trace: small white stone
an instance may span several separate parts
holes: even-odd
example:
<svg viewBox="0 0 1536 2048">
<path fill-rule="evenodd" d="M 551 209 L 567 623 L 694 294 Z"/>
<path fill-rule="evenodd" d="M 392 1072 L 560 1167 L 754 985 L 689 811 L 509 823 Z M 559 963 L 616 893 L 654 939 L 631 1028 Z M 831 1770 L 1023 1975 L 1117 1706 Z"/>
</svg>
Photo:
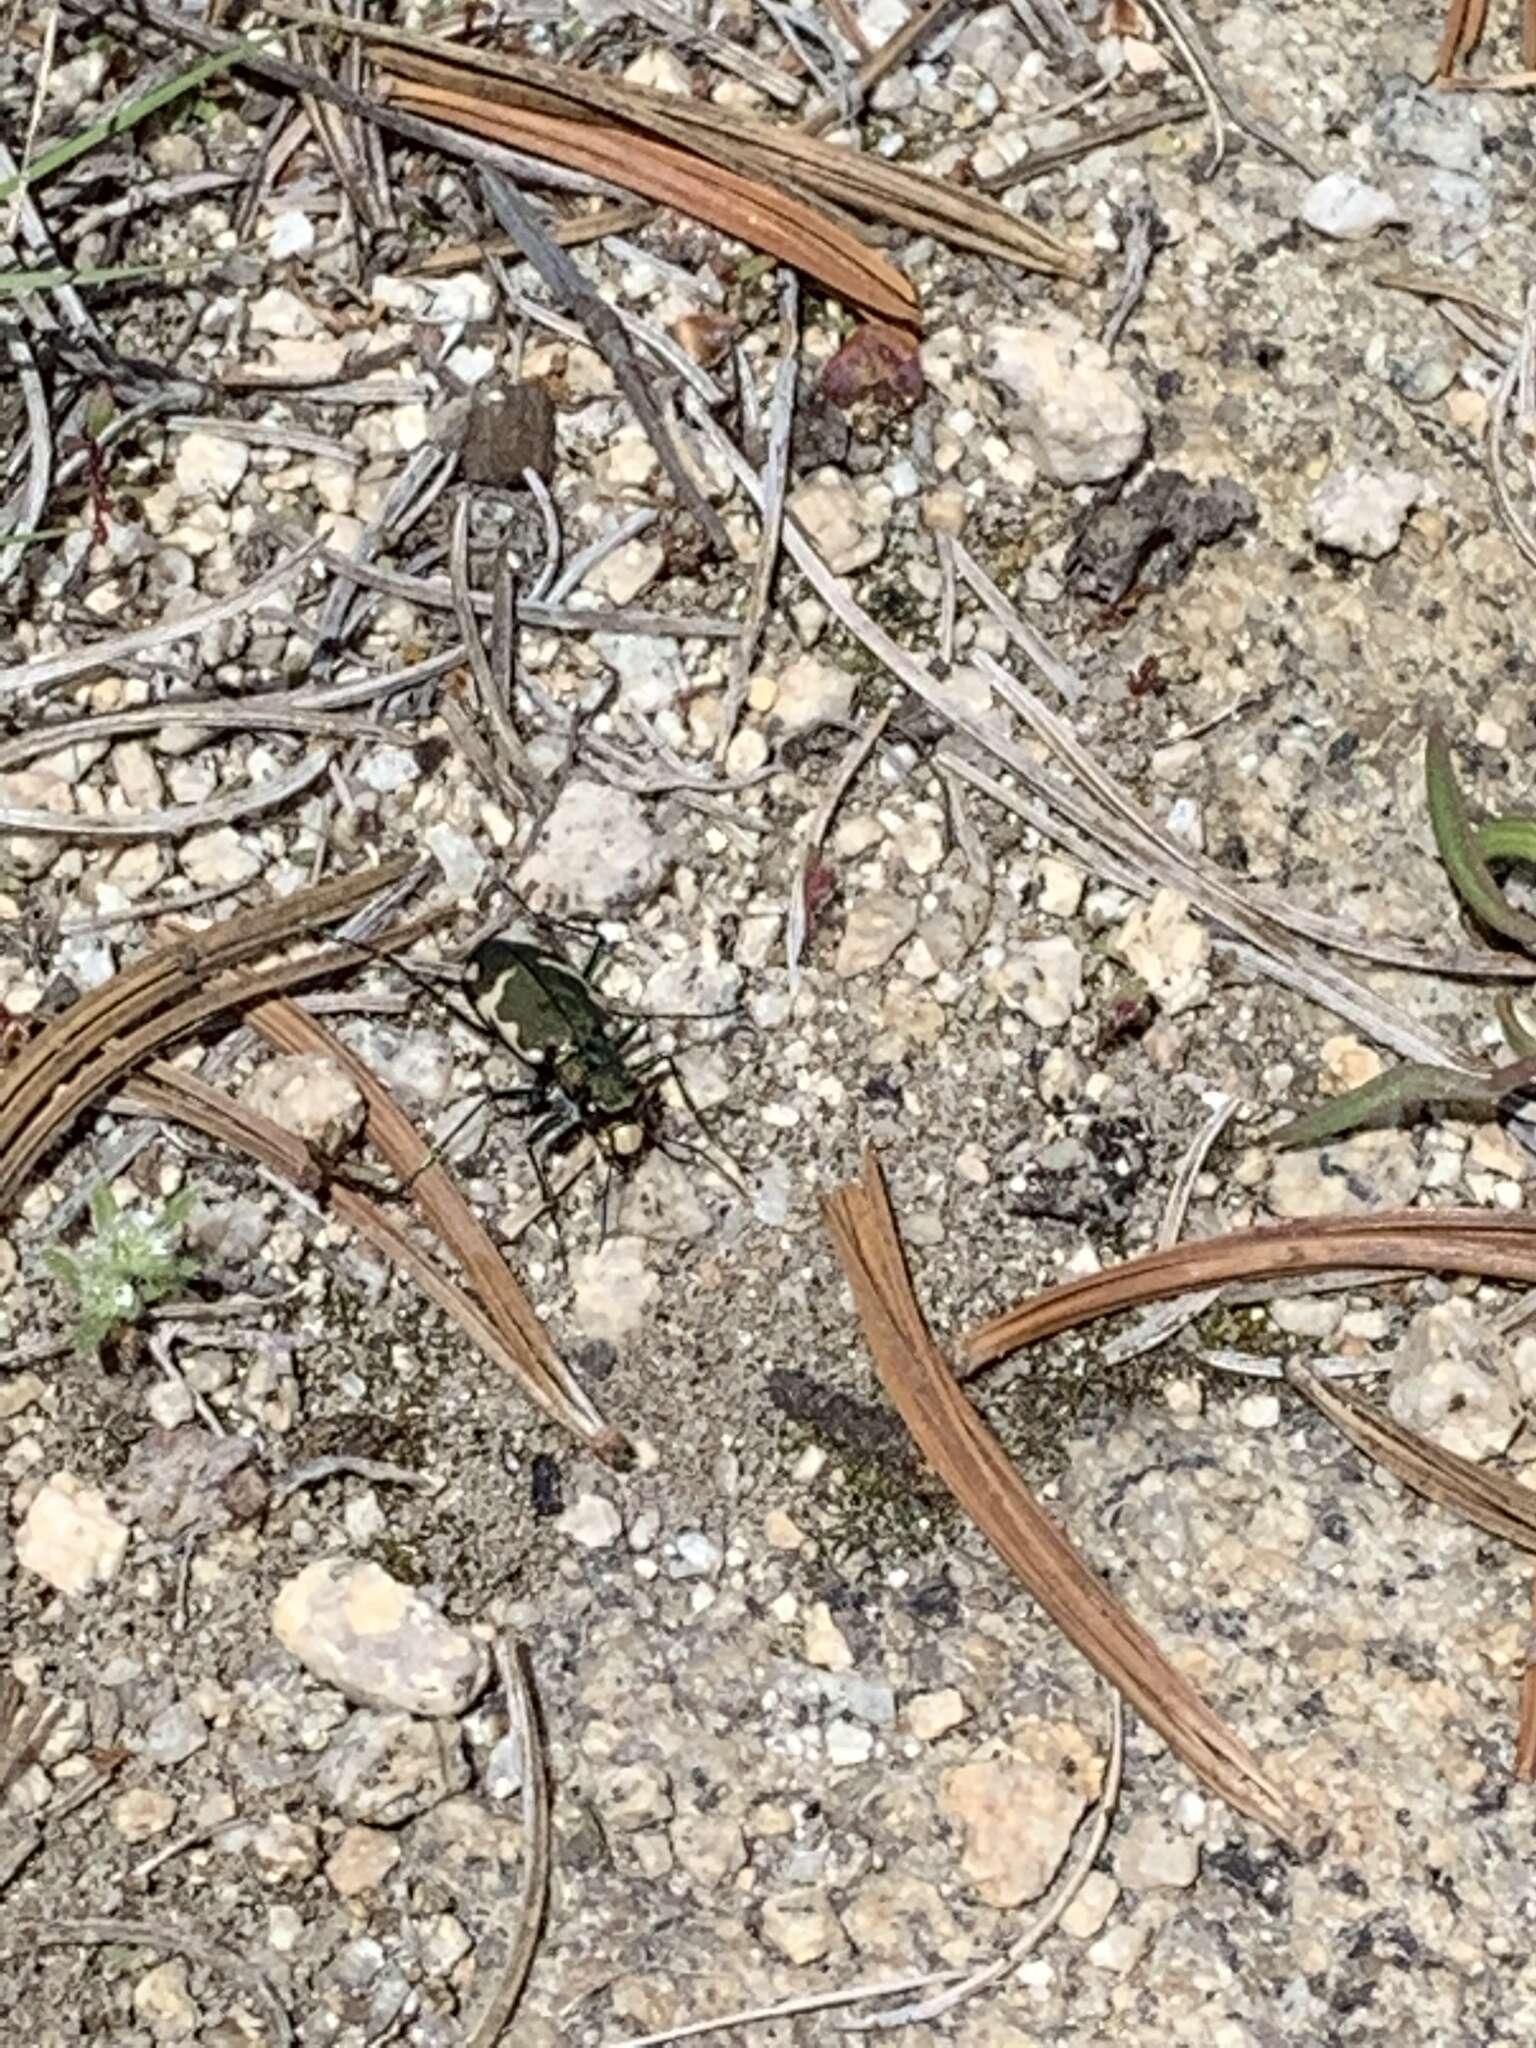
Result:
<svg viewBox="0 0 1536 2048">
<path fill-rule="evenodd" d="M 801 731 L 823 722 L 845 720 L 851 712 L 855 684 L 850 674 L 815 656 L 806 654 L 789 663 L 777 678 L 772 713 L 781 726 L 790 731 Z"/>
<path fill-rule="evenodd" d="M 1072 1940 L 1089 1941 L 1099 1934 L 1120 1895 L 1120 1887 L 1107 1872 L 1090 1871 L 1061 1915 L 1060 1927 Z"/>
<path fill-rule="evenodd" d="M 1308 507 L 1308 527 L 1318 543 L 1357 558 L 1375 560 L 1389 554 L 1398 545 L 1407 515 L 1425 494 L 1424 478 L 1404 470 L 1372 471 L 1354 463 L 1330 475 L 1314 495 Z"/>
<path fill-rule="evenodd" d="M 270 227 L 267 238 L 268 255 L 278 261 L 308 256 L 315 246 L 316 236 L 314 225 L 307 215 L 297 210 L 287 210 L 277 214 Z"/>
<path fill-rule="evenodd" d="M 246 1106 L 303 1139 L 329 1158 L 337 1156 L 361 1131 L 366 1112 L 363 1095 L 346 1068 L 327 1053 L 280 1054 L 259 1068 L 240 1093 Z"/>
<path fill-rule="evenodd" d="M 1098 341 L 1062 328 L 1002 323 L 993 327 L 985 339 L 982 360 L 984 374 L 1007 389 L 1019 403 L 1018 421 L 1041 468 L 1060 484 L 1106 482 L 1122 474 L 1138 458 L 1148 430 L 1142 404 L 1131 379 Z"/>
<path fill-rule="evenodd" d="M 602 1496 L 589 1492 L 582 1492 L 577 1499 L 557 1520 L 556 1529 L 570 1540 L 588 1549 L 607 1548 L 617 1542 L 623 1533 L 622 1517 L 613 1503 Z"/>
<path fill-rule="evenodd" d="M 690 72 L 679 56 L 662 46 L 654 46 L 643 51 L 625 67 L 622 76 L 628 84 L 687 98 L 693 94 L 693 82 Z"/>
<path fill-rule="evenodd" d="M 190 837 L 181 848 L 180 860 L 183 870 L 198 888 L 232 887 L 253 878 L 261 870 L 260 854 L 244 841 L 234 827 L 225 826 Z"/>
<path fill-rule="evenodd" d="M 127 1547 L 128 1528 L 112 1515 L 103 1496 L 66 1471 L 55 1474 L 35 1495 L 16 1537 L 16 1560 L 62 1594 L 79 1594 L 110 1582 L 116 1575 Z"/>
<path fill-rule="evenodd" d="M 791 1552 L 799 1550 L 806 1539 L 804 1532 L 788 1513 L 781 1509 L 770 1509 L 763 1519 L 763 1534 L 765 1542 L 772 1548 Z"/>
<path fill-rule="evenodd" d="M 445 822 L 440 822 L 430 827 L 424 835 L 426 847 L 437 862 L 450 889 L 461 898 L 472 898 L 478 890 L 485 867 L 485 859 L 472 838 L 458 828 Z"/>
<path fill-rule="evenodd" d="M 199 429 L 183 437 L 176 457 L 175 470 L 177 483 L 184 497 L 196 500 L 226 501 L 245 476 L 249 463 L 249 449 L 245 444 L 209 430 Z"/>
<path fill-rule="evenodd" d="M 1200 1860 L 1199 1844 L 1186 1835 L 1172 1831 L 1156 1815 L 1143 1815 L 1134 1820 L 1115 1850 L 1115 1869 L 1121 1884 L 1132 1890 L 1183 1889 L 1192 1885 L 1198 1876 Z"/>
<path fill-rule="evenodd" d="M 1039 907 L 1043 914 L 1066 919 L 1074 917 L 1081 906 L 1087 879 L 1083 870 L 1072 863 L 1052 856 L 1044 856 L 1039 863 L 1040 892 Z"/>
<path fill-rule="evenodd" d="M 1007 1006 L 1018 1009 L 1040 1029 L 1056 1029 L 1066 1024 L 1081 1003 L 1083 990 L 1082 958 L 1074 942 L 1064 934 L 1025 943 L 997 973 L 994 983 Z"/>
<path fill-rule="evenodd" d="M 673 1579 L 708 1578 L 718 1572 L 723 1561 L 722 1547 L 703 1531 L 691 1530 L 680 1533 L 671 1547 L 673 1553 L 667 1565 L 667 1576 Z"/>
<path fill-rule="evenodd" d="M 573 1316 L 583 1334 L 616 1343 L 639 1330 L 659 1286 L 658 1276 L 645 1262 L 645 1241 L 634 1235 L 613 1237 L 573 1262 Z"/>
<path fill-rule="evenodd" d="M 854 1661 L 852 1650 L 825 1602 L 816 1602 L 807 1610 L 804 1627 L 803 1646 L 806 1661 L 816 1667 L 832 1671 L 847 1671 L 853 1669 Z"/>
<path fill-rule="evenodd" d="M 1515 1357 L 1506 1337 L 1486 1323 L 1473 1304 L 1458 1297 L 1416 1312 L 1392 1363 L 1388 1403 L 1393 1417 L 1461 1456 L 1480 1461 L 1497 1456 L 1508 1448 L 1522 1424 L 1522 1403 Z"/>
<path fill-rule="evenodd" d="M 1209 993 L 1210 936 L 1204 924 L 1193 916 L 1188 900 L 1167 887 L 1158 889 L 1149 903 L 1135 907 L 1111 941 L 1111 950 L 1140 977 L 1169 1016 L 1197 1007 Z"/>
<path fill-rule="evenodd" d="M 661 880 L 665 865 L 662 844 L 649 822 L 640 800 L 627 792 L 579 778 L 567 784 L 549 817 L 538 847 L 519 872 L 518 887 L 541 906 L 598 915 L 631 904 L 650 894 Z"/>
<path fill-rule="evenodd" d="M 957 1689 L 951 1687 L 915 1695 L 908 1701 L 904 1710 L 904 1722 L 910 1733 L 920 1741 L 933 1743 L 960 1725 L 968 1718 L 969 1710 L 963 1697 Z"/>
<path fill-rule="evenodd" d="M 875 1738 L 871 1730 L 847 1719 L 839 1718 L 828 1726 L 825 1736 L 825 1747 L 828 1761 L 837 1767 L 851 1767 L 867 1762 L 873 1753 Z"/>
<path fill-rule="evenodd" d="M 1255 1394 L 1243 1398 L 1238 1405 L 1238 1418 L 1243 1426 L 1255 1430 L 1272 1428 L 1278 1425 L 1281 1414 L 1281 1406 L 1278 1397 L 1272 1394 Z"/>
<path fill-rule="evenodd" d="M 1125 1975 L 1143 1958 L 1151 1939 L 1151 1926 L 1141 1922 L 1127 1922 L 1110 1929 L 1093 1942 L 1086 1952 L 1086 1959 L 1091 1966 L 1117 1975 Z"/>
<path fill-rule="evenodd" d="M 605 558 L 590 575 L 587 586 L 614 606 L 622 608 L 634 602 L 659 575 L 665 563 L 665 551 L 661 544 L 639 537 L 626 543 Z"/>
<path fill-rule="evenodd" d="M 198 2025 L 198 2009 L 190 1994 L 188 1965 L 178 1956 L 158 1964 L 144 1973 L 134 1985 L 132 2000 L 135 2016 L 149 2028 L 157 2044 L 190 2041 Z"/>
<path fill-rule="evenodd" d="M 876 562 L 885 549 L 886 523 L 870 502 L 840 471 L 830 467 L 821 469 L 789 493 L 787 508 L 835 574 L 845 575 Z"/>
<path fill-rule="evenodd" d="M 297 293 L 287 287 L 275 286 L 255 297 L 250 306 L 250 325 L 252 333 L 288 340 L 304 340 L 316 334 L 317 322 L 312 310 Z M 272 232 L 275 239 L 280 224 L 304 219 L 303 215 L 289 214 L 279 216 Z"/>
<path fill-rule="evenodd" d="M 1346 172 L 1331 172 L 1312 184 L 1302 198 L 1298 216 L 1305 225 L 1333 239 L 1365 239 L 1387 224 L 1406 220 L 1405 214 L 1389 194 Z"/>
<path fill-rule="evenodd" d="M 912 902 L 884 890 L 860 898 L 850 909 L 835 960 L 835 972 L 844 979 L 875 971 L 886 964 L 916 928 L 917 908 Z"/>
<path fill-rule="evenodd" d="M 486 1648 L 447 1620 L 414 1590 L 399 1583 L 379 1566 L 338 1557 L 315 1562 L 284 1585 L 273 1607 L 272 1626 L 276 1639 L 314 1675 L 357 1703 L 426 1717 L 459 1714 L 479 1696 L 489 1675 Z"/>
<path fill-rule="evenodd" d="M 840 1928 L 831 1906 L 822 1894 L 810 1891 L 799 1891 L 772 1897 L 765 1901 L 762 1916 L 762 1936 L 770 1946 L 792 1963 L 804 1966 L 822 1959 L 840 1944 Z"/>
</svg>

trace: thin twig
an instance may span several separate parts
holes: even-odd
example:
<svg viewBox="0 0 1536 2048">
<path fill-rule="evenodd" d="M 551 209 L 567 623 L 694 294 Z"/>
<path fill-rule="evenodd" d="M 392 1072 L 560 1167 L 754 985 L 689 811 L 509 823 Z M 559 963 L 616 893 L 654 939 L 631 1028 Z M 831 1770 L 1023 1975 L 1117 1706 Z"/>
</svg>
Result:
<svg viewBox="0 0 1536 2048">
<path fill-rule="evenodd" d="M 273 1485 L 270 1496 L 273 1503 L 279 1502 L 298 1490 L 323 1483 L 340 1476 L 356 1477 L 373 1484 L 389 1484 L 429 1493 L 435 1492 L 440 1484 L 430 1476 L 391 1463 L 339 1453 L 318 1457 L 282 1475 Z"/>
<path fill-rule="evenodd" d="M 794 995 L 799 985 L 800 966 L 808 925 L 807 885 L 826 834 L 837 811 L 858 774 L 877 744 L 894 710 L 894 701 L 886 702 L 850 743 L 839 763 L 827 793 L 809 823 L 789 899 L 785 923 L 786 964 L 790 994 Z"/>
<path fill-rule="evenodd" d="M 549 1770 L 540 1716 L 525 1647 L 504 1636 L 498 1640 L 496 1656 L 509 1718 L 509 1729 L 521 1758 L 524 1825 L 522 1880 L 516 1906 L 516 1919 L 504 1967 L 477 2022 L 468 2030 L 465 2048 L 495 2048 L 511 2024 L 520 2005 L 548 1911 L 551 1870 L 552 1826 Z"/>
<path fill-rule="evenodd" d="M 1215 1141 L 1237 1110 L 1237 1097 L 1221 1095 L 1182 1159 L 1171 1186 L 1157 1236 L 1158 1247 L 1165 1249 L 1177 1244 L 1182 1234 L 1194 1187 Z M 1117 1362 L 1133 1358 L 1164 1343 L 1213 1304 L 1223 1290 L 1216 1286 L 1187 1296 L 1175 1302 L 1156 1304 L 1145 1311 L 1131 1330 L 1120 1333 L 1112 1341 Z"/>
<path fill-rule="evenodd" d="M 751 674 L 766 622 L 778 566 L 787 489 L 799 355 L 798 282 L 794 271 L 787 271 L 781 291 L 780 318 L 781 352 L 768 414 L 768 452 L 761 483 L 760 542 L 745 619 L 723 705 L 715 753 L 717 764 L 723 763 L 746 700 Z"/>
<path fill-rule="evenodd" d="M 1259 118 L 1223 76 L 1203 32 L 1183 0 L 1143 0 L 1177 46 L 1200 87 L 1237 127 L 1263 146 L 1283 158 L 1314 183 L 1320 175 L 1312 159 L 1277 130 Z M 1213 105 L 1212 114 L 1219 142 L 1210 175 L 1221 161 L 1223 144 L 1220 117 Z"/>
<path fill-rule="evenodd" d="M 242 589 L 202 607 L 175 615 L 154 625 L 84 647 L 47 656 L 0 671 L 0 696 L 34 692 L 110 667 L 116 667 L 135 657 L 202 634 L 205 630 L 241 616 L 281 590 L 321 552 L 318 539 L 303 544 Z"/>
<path fill-rule="evenodd" d="M 1533 1575 L 1531 1599 L 1531 1629 L 1527 1640 L 1526 1663 L 1521 1686 L 1519 1723 L 1513 1771 L 1516 1778 L 1524 1783 L 1536 1779 L 1536 1575 Z"/>
<path fill-rule="evenodd" d="M 591 345 L 609 367 L 682 502 L 690 510 L 722 559 L 730 560 L 733 551 L 723 522 L 705 497 L 664 422 L 621 323 L 610 308 L 589 285 L 568 253 L 547 237 L 511 181 L 492 168 L 481 169 L 481 184 L 498 224 L 511 237 L 557 301 L 583 326 Z"/>
<path fill-rule="evenodd" d="M 954 1981 L 961 1973 L 952 1969 L 874 1983 L 798 1995 L 778 2002 L 737 2009 L 711 2018 L 692 2021 L 640 2036 L 628 2036 L 619 2041 L 604 2044 L 604 2048 L 669 2048 L 669 2044 L 703 2035 L 728 2032 L 782 2019 L 790 2019 L 893 1996 Z"/>
<path fill-rule="evenodd" d="M 1158 218 L 1155 205 L 1149 192 L 1140 191 L 1130 201 L 1130 227 L 1126 238 L 1124 277 L 1113 308 L 1106 319 L 1101 335 L 1102 346 L 1112 353 L 1125 326 L 1145 292 L 1154 250 L 1154 232 Z"/>
<path fill-rule="evenodd" d="M 175 700 L 37 726 L 0 745 L 0 771 L 11 770 L 41 756 L 55 754 L 76 745 L 93 745 L 141 732 L 180 727 L 198 732 L 271 730 L 318 735 L 337 739 L 397 742 L 401 736 L 397 728 L 368 718 L 350 718 L 296 701 L 245 699 L 234 702 L 192 705 Z M 380 686 L 376 680 L 370 679 L 374 695 Z"/>
<path fill-rule="evenodd" d="M 1209 1116 L 1192 1141 L 1177 1170 L 1159 1227 L 1157 1244 L 1165 1249 L 1177 1243 L 1181 1237 L 1194 1188 L 1214 1144 L 1235 1112 L 1237 1105 L 1236 1097 L 1221 1095 L 1213 1106 Z"/>
<path fill-rule="evenodd" d="M 537 802 L 543 785 L 511 718 L 510 689 L 504 697 L 501 683 L 477 620 L 469 574 L 468 531 L 471 503 L 467 489 L 457 499 L 450 528 L 449 571 L 455 613 L 484 715 L 499 747 L 504 765 L 496 773 L 498 791 L 515 811 Z M 500 636 L 505 642 L 505 652 L 510 653 L 510 615 L 504 619 Z M 501 595 L 501 610 L 510 611 L 510 584 Z M 496 591 L 492 593 L 490 605 L 494 625 L 498 608 Z"/>
<path fill-rule="evenodd" d="M 46 392 L 28 341 L 18 327 L 6 331 L 6 349 L 21 386 L 27 418 L 29 464 L 26 482 L 0 514 L 0 528 L 18 538 L 0 546 L 0 588 L 6 584 L 23 562 L 29 536 L 39 528 L 47 502 L 53 465 L 53 441 Z"/>
<path fill-rule="evenodd" d="M 1536 532 L 1509 489 L 1505 468 L 1504 432 L 1508 413 L 1514 401 L 1518 419 L 1522 415 L 1521 391 L 1530 384 L 1530 364 L 1536 349 L 1536 288 L 1528 296 L 1525 319 L 1520 339 L 1499 382 L 1490 406 L 1485 442 L 1486 464 L 1496 504 L 1516 549 L 1532 567 L 1536 567 Z"/>
<path fill-rule="evenodd" d="M 225 1946 L 165 1924 L 114 1918 L 23 1920 L 11 1922 L 12 1944 L 0 1952 L 15 1960 L 26 1954 L 29 1947 L 42 1948 L 67 1946 L 102 1947 L 117 1945 L 149 1947 L 182 1957 L 186 1961 L 225 1976 L 258 2001 L 273 2032 L 273 2048 L 292 2048 L 294 2034 L 287 2014 L 270 1980 L 255 1965 Z"/>
<path fill-rule="evenodd" d="M 326 773 L 334 756 L 329 749 L 307 753 L 289 767 L 242 790 L 195 804 L 119 816 L 90 816 L 0 805 L 0 831 L 21 835 L 50 837 L 65 841 L 114 842 L 183 837 L 209 827 L 233 823 L 258 812 L 278 808 L 310 787 Z"/>
<path fill-rule="evenodd" d="M 1173 101 L 1140 113 L 1128 114 L 1085 132 L 1069 141 L 1037 147 L 1016 163 L 973 179 L 978 190 L 989 193 L 1024 185 L 1107 147 L 1150 133 L 1163 126 L 1198 119 L 1205 110 L 1200 101 Z"/>
<path fill-rule="evenodd" d="M 862 102 L 879 82 L 909 58 L 913 53 L 957 8 L 960 0 L 926 0 L 926 4 L 919 4 L 898 30 L 860 63 L 853 82 L 858 101 Z M 802 124 L 807 134 L 818 135 L 833 127 L 846 116 L 844 108 L 835 101 L 813 111 Z"/>
<path fill-rule="evenodd" d="M 1124 1754 L 1124 1703 L 1118 1690 L 1111 1689 L 1109 1754 L 1099 1801 L 1067 1874 L 1051 1898 L 1003 1953 L 960 1982 L 924 2000 L 841 2023 L 842 2032 L 862 2032 L 933 2022 L 983 1990 L 1012 1975 L 1055 1927 L 1085 1882 L 1102 1851 L 1112 1823 L 1121 1788 Z"/>
</svg>

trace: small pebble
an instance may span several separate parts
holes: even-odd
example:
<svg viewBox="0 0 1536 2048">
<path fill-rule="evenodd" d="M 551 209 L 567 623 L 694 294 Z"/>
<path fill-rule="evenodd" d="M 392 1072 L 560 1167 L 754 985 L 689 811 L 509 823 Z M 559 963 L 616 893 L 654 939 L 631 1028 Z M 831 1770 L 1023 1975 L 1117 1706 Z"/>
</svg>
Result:
<svg viewBox="0 0 1536 2048">
<path fill-rule="evenodd" d="M 112 1514 L 103 1495 L 66 1472 L 56 1473 L 34 1497 L 15 1539 L 16 1561 L 61 1593 L 77 1595 L 110 1583 L 116 1576 L 127 1548 L 129 1528 Z"/>
<path fill-rule="evenodd" d="M 315 1563 L 287 1582 L 275 1601 L 272 1623 L 277 1640 L 315 1676 L 357 1703 L 428 1717 L 459 1714 L 472 1704 L 489 1679 L 489 1660 L 484 1646 L 445 1619 L 416 1592 L 398 1582 L 378 1565 L 337 1557 Z"/>
<path fill-rule="evenodd" d="M 622 1517 L 613 1503 L 602 1496 L 584 1491 L 555 1522 L 556 1529 L 570 1540 L 587 1549 L 607 1548 L 617 1542 L 623 1533 Z"/>
</svg>

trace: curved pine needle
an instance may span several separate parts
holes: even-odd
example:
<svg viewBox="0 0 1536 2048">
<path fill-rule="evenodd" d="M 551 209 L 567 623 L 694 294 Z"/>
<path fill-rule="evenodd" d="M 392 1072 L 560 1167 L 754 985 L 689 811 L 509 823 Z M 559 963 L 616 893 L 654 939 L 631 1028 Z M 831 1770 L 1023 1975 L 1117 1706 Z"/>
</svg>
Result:
<svg viewBox="0 0 1536 2048">
<path fill-rule="evenodd" d="M 1273 1134 L 1271 1142 L 1281 1150 L 1310 1145 L 1377 1124 L 1395 1122 L 1411 1111 L 1433 1106 L 1493 1111 L 1511 1090 L 1513 1069 L 1508 1067 L 1480 1077 L 1457 1069 L 1424 1063 L 1407 1062 L 1302 1115 Z"/>
<path fill-rule="evenodd" d="M 1441 728 L 1434 725 L 1427 735 L 1425 757 L 1426 791 L 1431 822 L 1438 852 L 1459 897 L 1481 924 L 1531 952 L 1536 952 L 1536 919 L 1511 905 L 1490 870 L 1479 834 L 1469 819 L 1464 798 L 1457 782 L 1448 743 Z M 1493 820 L 1507 840 L 1507 828 L 1520 820 Z M 1527 857 L 1521 853 L 1499 857 Z"/>
</svg>

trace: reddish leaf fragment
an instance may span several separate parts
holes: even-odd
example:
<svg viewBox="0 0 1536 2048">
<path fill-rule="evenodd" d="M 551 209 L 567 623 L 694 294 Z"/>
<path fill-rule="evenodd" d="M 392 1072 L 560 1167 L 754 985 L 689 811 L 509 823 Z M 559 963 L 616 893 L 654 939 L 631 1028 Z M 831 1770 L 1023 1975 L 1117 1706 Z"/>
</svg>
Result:
<svg viewBox="0 0 1536 2048">
<path fill-rule="evenodd" d="M 916 336 L 883 323 L 867 322 L 858 328 L 825 366 L 820 384 L 825 397 L 845 412 L 870 404 L 884 411 L 910 411 L 923 395 L 924 381 Z"/>
</svg>

